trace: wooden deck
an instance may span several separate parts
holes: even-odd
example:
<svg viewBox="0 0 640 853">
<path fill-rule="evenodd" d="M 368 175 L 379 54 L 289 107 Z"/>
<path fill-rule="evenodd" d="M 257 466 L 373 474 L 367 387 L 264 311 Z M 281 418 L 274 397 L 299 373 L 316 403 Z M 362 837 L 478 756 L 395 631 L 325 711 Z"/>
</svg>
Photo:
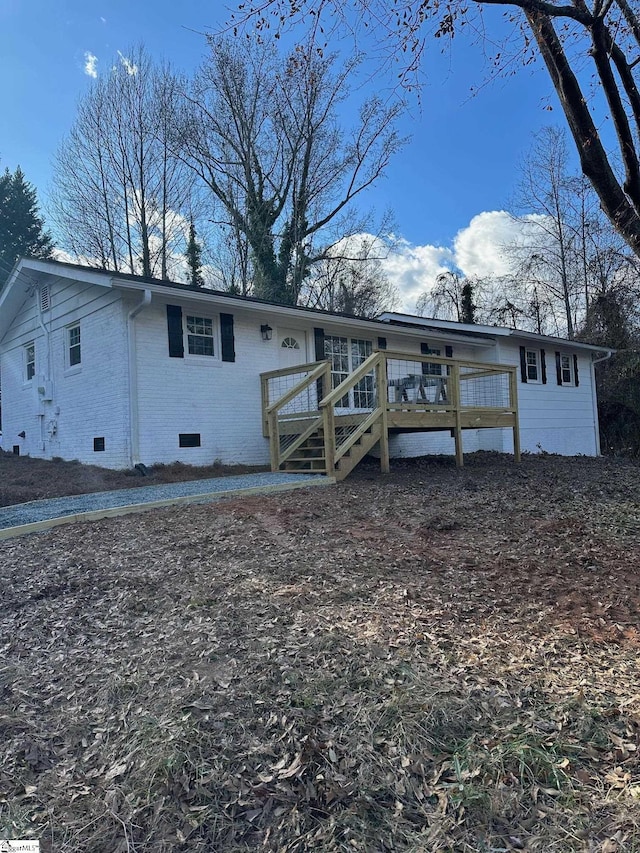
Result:
<svg viewBox="0 0 640 853">
<path fill-rule="evenodd" d="M 272 470 L 323 472 L 339 478 L 345 477 L 366 454 L 378 444 L 382 471 L 389 471 L 389 435 L 398 433 L 452 430 L 457 466 L 463 466 L 462 431 L 466 429 L 512 428 L 516 461 L 520 460 L 516 368 L 509 365 L 487 364 L 430 355 L 421 356 L 404 352 L 376 351 L 336 387 L 332 387 L 331 363 L 327 360 L 261 374 L 264 435 L 269 438 Z"/>
</svg>

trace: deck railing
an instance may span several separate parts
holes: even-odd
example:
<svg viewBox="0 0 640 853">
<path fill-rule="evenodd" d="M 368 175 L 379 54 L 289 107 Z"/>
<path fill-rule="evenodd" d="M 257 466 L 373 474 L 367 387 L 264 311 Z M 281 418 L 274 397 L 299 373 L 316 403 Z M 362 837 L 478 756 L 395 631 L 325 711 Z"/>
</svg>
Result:
<svg viewBox="0 0 640 853">
<path fill-rule="evenodd" d="M 333 473 L 343 457 L 374 427 L 380 426 L 380 452 L 382 470 L 388 470 L 388 430 L 451 429 L 454 434 L 457 464 L 462 465 L 462 430 L 466 428 L 513 428 L 514 456 L 520 458 L 517 397 L 517 370 L 514 366 L 453 359 L 433 355 L 377 350 L 333 389 L 331 386 L 331 365 L 328 360 L 262 373 L 263 428 L 270 441 L 272 467 L 277 471 L 314 432 L 323 436 L 326 472 Z"/>
<path fill-rule="evenodd" d="M 286 368 L 261 374 L 261 380 L 263 411 L 263 431 L 270 441 L 270 453 L 272 469 L 277 471 L 281 466 L 307 438 L 320 428 L 322 421 L 318 405 L 319 401 L 329 389 L 331 380 L 329 361 L 320 361 L 290 368 Z"/>
<path fill-rule="evenodd" d="M 319 404 L 322 414 L 327 470 L 333 472 L 340 461 L 350 450 L 378 421 L 383 419 L 386 409 L 385 399 L 386 383 L 384 367 L 384 356 L 382 352 L 375 352 L 370 356 L 342 382 L 322 399 Z M 336 421 L 336 408 L 343 414 Z"/>
</svg>

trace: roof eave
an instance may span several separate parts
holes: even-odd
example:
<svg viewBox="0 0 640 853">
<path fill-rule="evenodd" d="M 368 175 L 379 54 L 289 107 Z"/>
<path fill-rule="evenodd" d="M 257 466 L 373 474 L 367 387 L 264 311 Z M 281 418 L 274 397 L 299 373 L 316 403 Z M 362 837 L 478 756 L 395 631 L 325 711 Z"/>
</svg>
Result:
<svg viewBox="0 0 640 853">
<path fill-rule="evenodd" d="M 548 343 L 558 347 L 573 348 L 602 353 L 612 352 L 616 351 L 610 347 L 601 346 L 568 339 L 513 329 L 511 332 L 511 337 L 527 340 L 532 340 L 542 343 Z"/>
<path fill-rule="evenodd" d="M 180 295 L 180 299 L 211 303 L 239 310 L 252 311 L 271 316 L 290 318 L 294 320 L 303 316 L 317 325 L 325 325 L 366 329 L 383 336 L 390 331 L 390 323 L 376 319 L 365 319 L 328 312 L 323 312 L 301 306 L 289 306 L 238 297 L 227 293 L 205 289 L 199 290 L 176 288 L 175 293 Z M 171 290 L 163 284 L 153 284 L 120 279 L 113 275 L 112 286 L 118 290 L 138 292 L 148 290 L 165 298 L 171 298 Z M 443 341 L 451 341 L 452 337 L 462 343 L 472 346 L 490 347 L 495 345 L 495 341 L 491 340 L 480 341 L 476 338 L 468 337 L 463 334 L 442 330 L 429 333 L 434 340 Z M 424 339 L 425 335 L 424 329 L 407 327 L 402 327 L 402 333 L 410 336 Z"/>
</svg>

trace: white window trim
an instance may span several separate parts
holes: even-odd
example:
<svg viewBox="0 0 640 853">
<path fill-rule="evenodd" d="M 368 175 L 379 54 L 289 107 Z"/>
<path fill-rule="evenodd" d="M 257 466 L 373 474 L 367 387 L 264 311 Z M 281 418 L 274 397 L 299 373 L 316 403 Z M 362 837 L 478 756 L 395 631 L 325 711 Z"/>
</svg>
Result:
<svg viewBox="0 0 640 853">
<path fill-rule="evenodd" d="M 31 341 L 23 345 L 23 385 L 31 385 L 35 379 L 36 371 L 36 365 L 37 361 L 36 356 L 36 348 L 35 341 Z M 28 365 L 32 363 L 33 365 L 33 374 L 30 378 L 28 375 Z M 33 363 L 28 358 L 28 353 L 29 349 L 33 349 Z"/>
<path fill-rule="evenodd" d="M 332 386 L 335 387 L 334 382 L 334 376 L 344 377 L 339 381 L 346 379 L 355 370 L 359 367 L 361 363 L 354 366 L 353 361 L 353 344 L 365 343 L 365 349 L 367 344 L 371 346 L 371 354 L 374 350 L 373 340 L 367 338 L 353 337 L 351 335 L 333 334 L 329 334 L 325 336 L 325 340 L 330 339 L 347 340 L 347 359 L 348 367 L 347 372 L 343 376 L 343 371 L 334 370 L 333 361 L 329 355 L 331 362 L 331 368 Z M 359 406 L 355 404 L 356 394 L 358 394 L 358 400 L 362 399 L 360 395 L 366 397 L 369 392 L 366 389 L 367 380 L 365 376 L 357 386 L 348 392 L 349 400 L 348 405 L 340 408 L 346 408 L 350 410 L 363 411 L 369 408 L 369 406 Z M 365 355 L 365 359 L 369 357 Z"/>
<path fill-rule="evenodd" d="M 575 387 L 575 378 L 573 358 L 571 354 L 564 352 L 560 352 L 560 367 L 561 387 Z M 562 362 L 565 357 L 568 361 L 569 380 L 565 381 L 563 374 L 565 369 L 563 366 Z"/>
<path fill-rule="evenodd" d="M 64 333 L 65 361 L 65 374 L 72 374 L 80 372 L 82 368 L 82 338 L 81 323 L 77 321 L 65 327 Z M 80 340 L 79 344 L 80 348 L 80 361 L 75 364 L 71 365 L 71 331 L 76 328 L 80 330 Z"/>
<path fill-rule="evenodd" d="M 541 355 L 539 349 L 525 349 L 525 362 L 527 381 L 528 384 L 542 384 Z M 531 378 L 529 375 L 529 367 L 534 365 L 529 365 L 528 357 L 529 353 L 534 353 L 536 361 L 535 363 L 537 379 Z"/>
<path fill-rule="evenodd" d="M 198 361 L 203 363 L 216 364 L 221 364 L 221 348 L 222 344 L 220 330 L 219 316 L 215 314 L 206 315 L 200 312 L 195 311 L 190 314 L 185 310 L 183 310 L 183 342 L 184 358 L 188 360 Z M 189 334 L 187 322 L 188 317 L 192 317 L 209 320 L 212 322 L 213 355 L 199 354 L 189 352 Z"/>
</svg>

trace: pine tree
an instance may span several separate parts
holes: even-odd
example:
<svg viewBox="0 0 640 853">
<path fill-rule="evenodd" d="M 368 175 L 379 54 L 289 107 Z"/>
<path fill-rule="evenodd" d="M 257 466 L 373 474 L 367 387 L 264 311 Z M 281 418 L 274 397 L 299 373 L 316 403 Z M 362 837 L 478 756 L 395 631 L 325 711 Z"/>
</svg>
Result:
<svg viewBox="0 0 640 853">
<path fill-rule="evenodd" d="M 26 179 L 19 166 L 13 174 L 7 169 L 0 176 L 0 279 L 4 279 L 20 256 L 27 256 L 39 258 L 48 258 L 52 256 L 53 242 L 50 233 L 44 230 L 43 220 L 39 213 L 36 191 Z"/>
<path fill-rule="evenodd" d="M 471 282 L 467 280 L 464 284 L 461 290 L 461 315 L 460 319 L 462 323 L 473 324 L 476 322 L 475 317 L 476 306 L 473 301 L 473 286 Z"/>
<path fill-rule="evenodd" d="M 189 238 L 185 254 L 189 271 L 189 284 L 196 287 L 203 287 L 205 283 L 202 273 L 202 263 L 201 259 L 202 247 L 197 241 L 193 220 L 190 225 L 189 234 Z"/>
</svg>

